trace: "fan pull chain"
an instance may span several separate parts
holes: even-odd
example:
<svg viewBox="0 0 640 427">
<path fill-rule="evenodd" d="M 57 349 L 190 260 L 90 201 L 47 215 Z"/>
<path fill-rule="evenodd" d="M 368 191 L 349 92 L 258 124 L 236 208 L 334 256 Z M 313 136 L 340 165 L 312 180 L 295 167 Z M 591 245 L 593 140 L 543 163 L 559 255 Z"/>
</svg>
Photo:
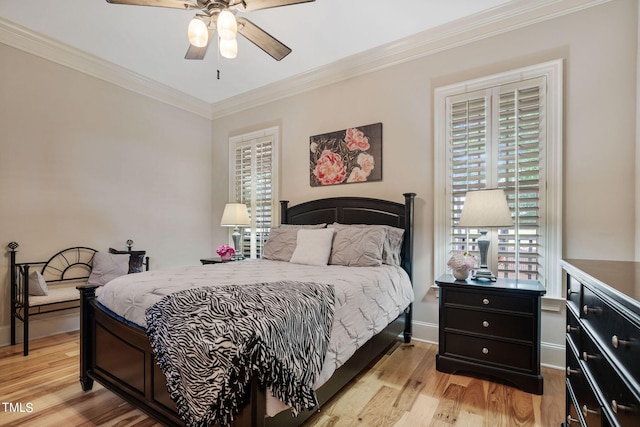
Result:
<svg viewBox="0 0 640 427">
<path fill-rule="evenodd" d="M 220 47 L 220 43 L 219 34 L 216 38 L 216 42 L 217 58 L 216 60 L 217 64 L 217 80 L 220 80 L 220 71 L 219 67 L 220 57 L 220 50 L 219 45 Z"/>
</svg>

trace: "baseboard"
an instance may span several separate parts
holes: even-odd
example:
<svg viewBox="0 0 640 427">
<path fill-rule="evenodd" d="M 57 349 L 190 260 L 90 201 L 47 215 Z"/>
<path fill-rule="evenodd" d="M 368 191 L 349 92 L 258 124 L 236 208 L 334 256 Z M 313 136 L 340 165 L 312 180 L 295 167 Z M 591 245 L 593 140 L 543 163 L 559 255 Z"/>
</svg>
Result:
<svg viewBox="0 0 640 427">
<path fill-rule="evenodd" d="M 63 313 L 56 313 L 40 315 L 29 320 L 29 337 L 30 341 L 35 339 L 67 332 L 74 331 L 79 329 L 79 312 L 77 308 L 72 310 L 68 310 Z M 10 325 L 0 326 L 0 346 L 5 346 L 10 345 Z M 18 322 L 16 337 L 17 343 L 22 343 L 23 331 L 22 323 Z"/>
<path fill-rule="evenodd" d="M 563 370 L 565 369 L 565 349 L 564 345 L 542 342 L 541 345 L 541 365 L 549 368 Z M 439 340 L 438 324 L 417 321 L 413 320 L 413 333 L 412 338 L 419 341 L 438 344 Z"/>
</svg>

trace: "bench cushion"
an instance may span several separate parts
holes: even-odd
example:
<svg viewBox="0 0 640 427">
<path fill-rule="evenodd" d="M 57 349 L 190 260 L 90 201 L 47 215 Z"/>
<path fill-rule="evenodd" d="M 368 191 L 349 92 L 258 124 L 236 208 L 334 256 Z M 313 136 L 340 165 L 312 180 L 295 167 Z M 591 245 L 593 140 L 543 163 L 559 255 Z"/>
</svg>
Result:
<svg viewBox="0 0 640 427">
<path fill-rule="evenodd" d="M 79 292 L 76 286 L 82 285 L 86 284 L 86 280 L 80 280 L 76 281 L 75 280 L 62 283 L 49 284 L 48 295 L 44 296 L 37 296 L 29 295 L 29 307 L 33 307 L 56 303 L 75 301 L 79 300 Z M 99 293 L 100 289 L 99 287 L 96 293 Z"/>
</svg>

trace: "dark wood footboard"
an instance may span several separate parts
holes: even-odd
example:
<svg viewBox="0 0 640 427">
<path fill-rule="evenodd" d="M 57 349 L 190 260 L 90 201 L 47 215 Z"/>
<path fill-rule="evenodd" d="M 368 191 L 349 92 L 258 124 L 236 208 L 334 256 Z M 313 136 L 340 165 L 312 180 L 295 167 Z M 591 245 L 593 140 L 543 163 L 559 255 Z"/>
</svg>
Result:
<svg viewBox="0 0 640 427">
<path fill-rule="evenodd" d="M 166 425 L 172 426 L 184 425 L 178 416 L 176 407 L 167 390 L 165 376 L 156 363 L 148 339 L 144 330 L 123 323 L 102 309 L 95 298 L 96 285 L 79 287 L 81 297 L 80 352 L 80 381 L 84 391 L 90 391 L 95 381 Z M 404 314 L 402 315 L 357 351 L 316 393 L 321 406 L 325 403 L 360 372 L 382 355 L 387 348 L 397 342 L 404 331 L 406 337 Z M 284 411 L 275 417 L 266 417 L 265 392 L 253 381 L 249 403 L 235 420 L 234 427 L 277 427 L 298 426 L 315 412 L 306 410 L 294 419 L 289 411 Z"/>
</svg>

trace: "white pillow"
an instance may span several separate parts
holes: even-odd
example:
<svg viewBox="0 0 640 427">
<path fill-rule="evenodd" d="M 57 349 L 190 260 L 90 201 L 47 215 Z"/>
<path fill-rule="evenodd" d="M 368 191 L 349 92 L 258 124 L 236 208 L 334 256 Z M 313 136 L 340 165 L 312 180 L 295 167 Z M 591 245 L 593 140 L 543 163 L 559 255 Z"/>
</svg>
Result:
<svg viewBox="0 0 640 427">
<path fill-rule="evenodd" d="M 29 295 L 40 296 L 48 296 L 48 289 L 47 284 L 45 280 L 40 272 L 34 269 L 29 274 Z"/>
<path fill-rule="evenodd" d="M 87 283 L 91 285 L 96 285 L 101 286 L 116 278 L 127 274 L 129 270 L 129 264 L 130 254 L 113 254 L 105 252 L 96 252 L 93 259 L 93 264 L 91 273 Z"/>
<path fill-rule="evenodd" d="M 302 264 L 323 266 L 327 265 L 331 251 L 333 237 L 335 229 L 298 229 L 296 247 L 290 261 L 292 263 Z"/>
</svg>

